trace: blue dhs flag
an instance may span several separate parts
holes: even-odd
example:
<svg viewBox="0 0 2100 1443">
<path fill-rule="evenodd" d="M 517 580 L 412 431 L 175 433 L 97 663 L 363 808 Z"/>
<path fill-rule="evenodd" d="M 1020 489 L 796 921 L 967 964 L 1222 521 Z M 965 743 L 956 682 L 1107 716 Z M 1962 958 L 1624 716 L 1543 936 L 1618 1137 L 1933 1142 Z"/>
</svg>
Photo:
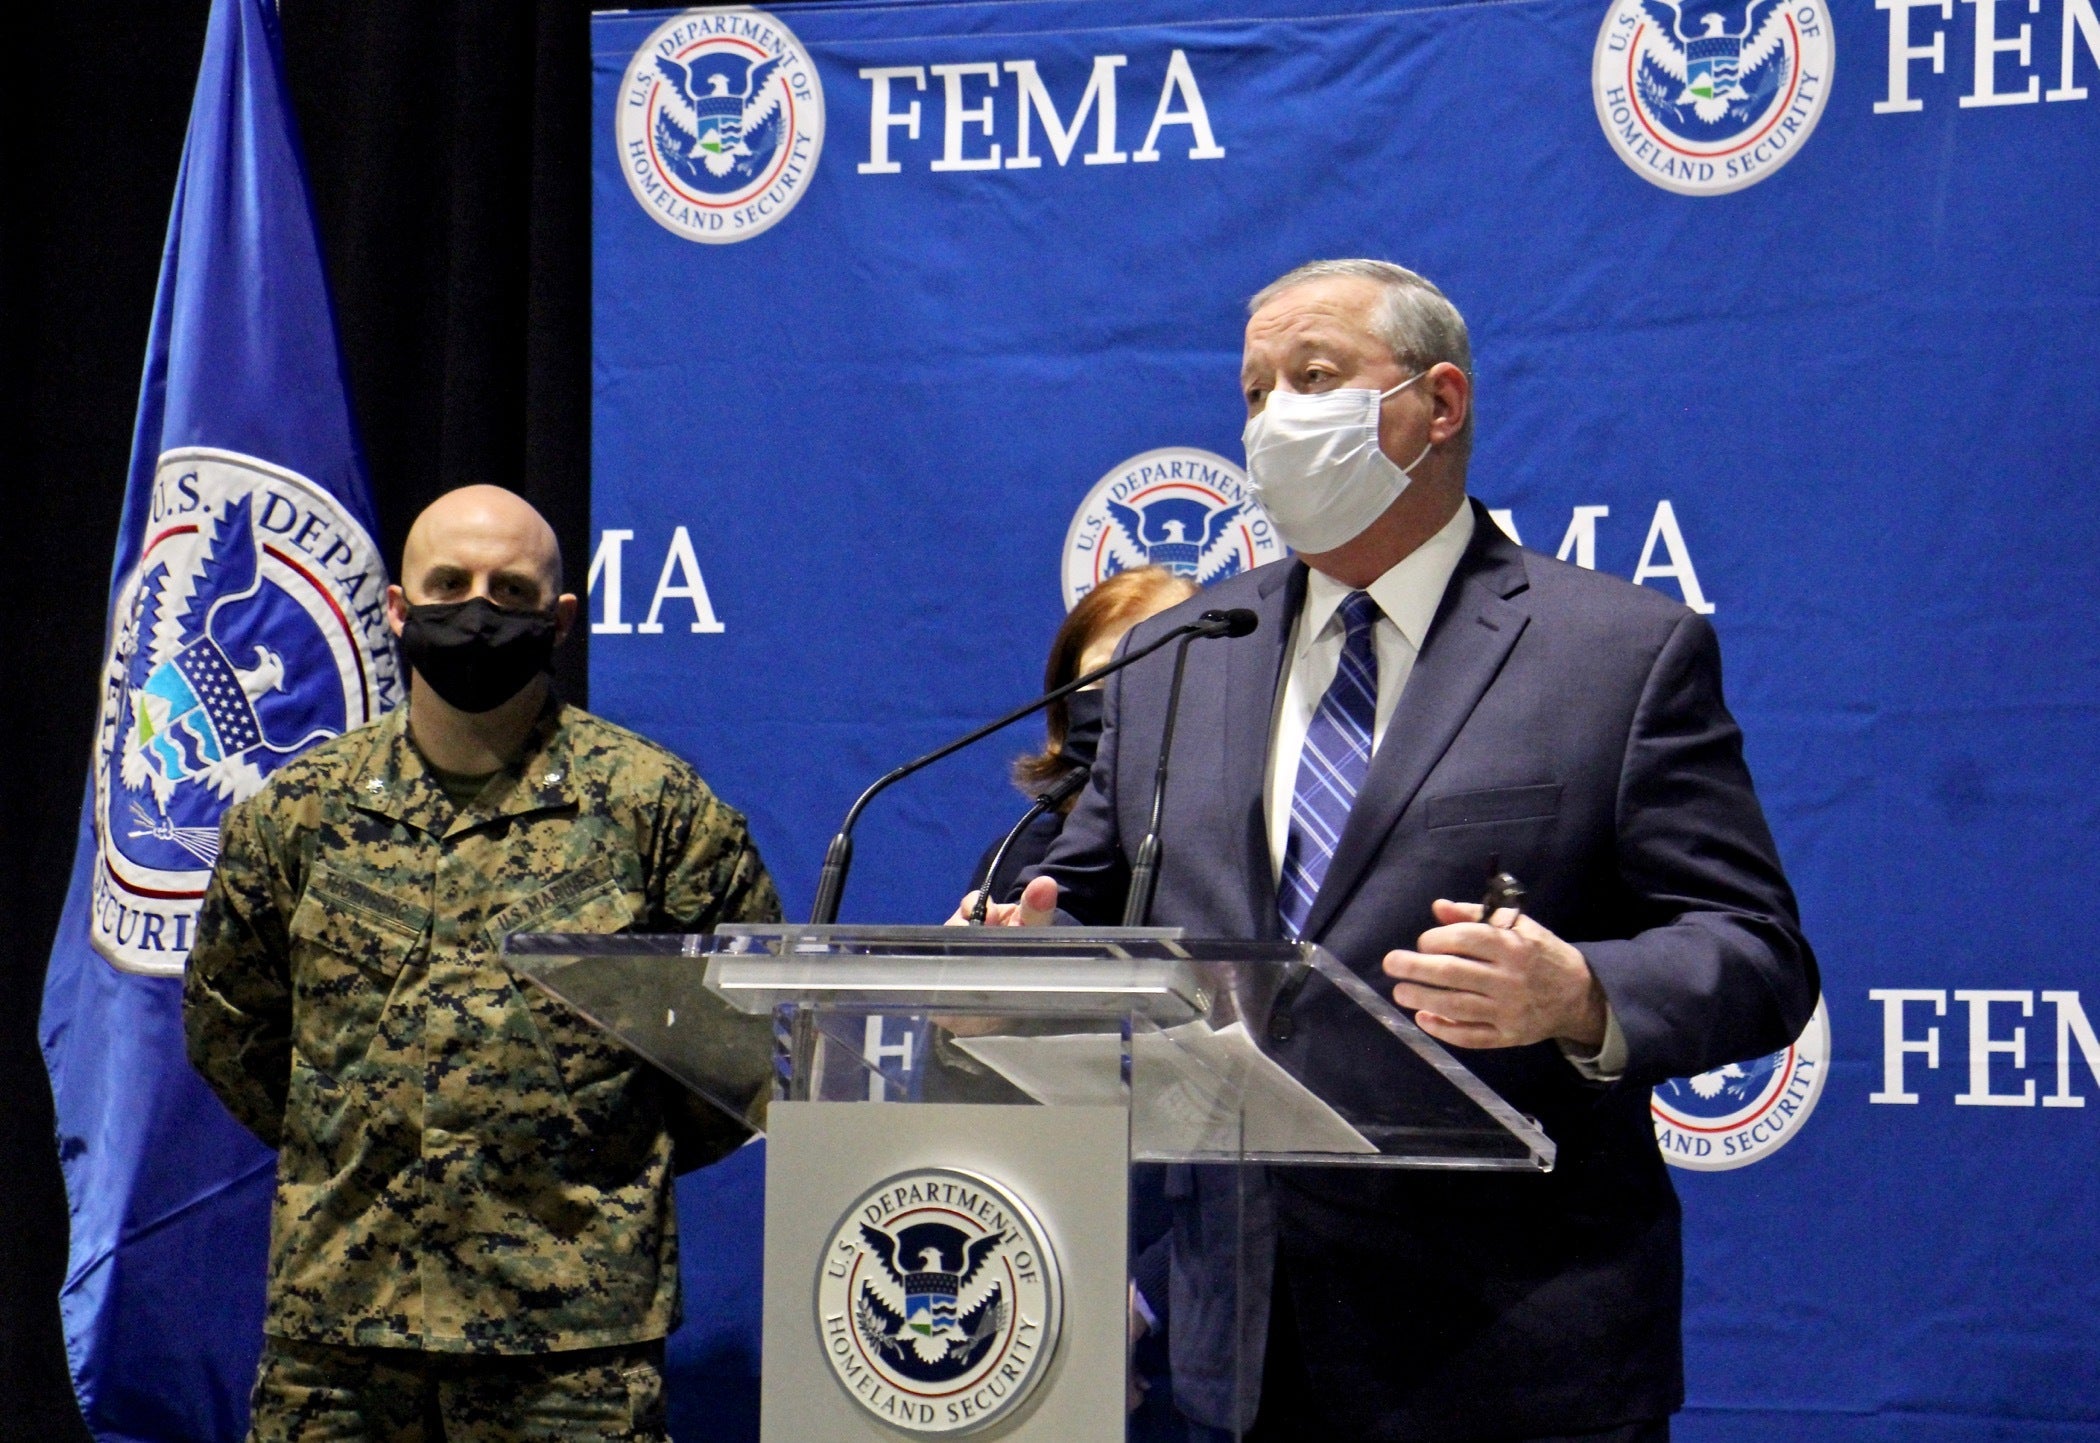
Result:
<svg viewBox="0 0 2100 1443">
<path fill-rule="evenodd" d="M 282 67 L 276 19 L 265 0 L 217 0 L 213 7 L 163 259 L 111 584 L 100 715 L 67 905 L 50 958 L 41 1027 L 70 1207 L 70 1259 L 61 1301 L 71 1372 L 86 1421 L 100 1440 L 238 1439 L 258 1349 L 274 1157 L 232 1121 L 189 1066 L 184 1053 L 180 980 L 225 813 L 300 750 L 372 719 L 398 701 L 401 678 L 384 622 L 385 584 Z"/>
</svg>

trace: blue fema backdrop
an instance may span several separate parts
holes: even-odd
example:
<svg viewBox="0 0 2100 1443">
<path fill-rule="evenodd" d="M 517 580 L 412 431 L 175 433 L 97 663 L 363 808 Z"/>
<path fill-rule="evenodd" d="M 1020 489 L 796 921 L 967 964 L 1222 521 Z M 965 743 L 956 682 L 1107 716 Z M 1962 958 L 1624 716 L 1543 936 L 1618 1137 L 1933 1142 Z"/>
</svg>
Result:
<svg viewBox="0 0 2100 1443">
<path fill-rule="evenodd" d="M 1199 0 L 1010 3 L 631 14 L 595 19 L 595 547 L 589 574 L 598 709 L 675 746 L 750 817 L 792 912 L 807 908 L 825 839 L 866 780 L 1033 691 L 1063 608 L 1106 574 L 1151 558 L 1211 580 L 1280 553 L 1242 486 L 1236 375 L 1245 296 L 1292 264 L 1323 255 L 1385 256 L 1435 278 L 1471 320 L 1480 374 L 1473 489 L 1527 545 L 1662 590 L 1713 617 L 1759 784 L 1825 966 L 1826 1008 L 1794 1050 L 1657 1089 L 1654 1114 L 1688 1211 L 1689 1438 L 2062 1438 L 2100 1426 L 2100 1308 L 2083 1258 L 2100 1224 L 2100 980 L 2084 946 L 2095 820 L 2100 413 L 2100 19 L 2091 0 L 1536 0 L 1448 7 L 1265 0 L 1249 18 Z M 847 919 L 937 920 L 1022 802 L 1002 781 L 1022 735 L 914 778 L 866 818 Z M 756 1275 L 755 1159 L 690 1183 L 693 1267 L 720 1289 Z M 686 1394 L 730 1393 L 755 1364 L 754 1314 L 695 1295 Z"/>
</svg>

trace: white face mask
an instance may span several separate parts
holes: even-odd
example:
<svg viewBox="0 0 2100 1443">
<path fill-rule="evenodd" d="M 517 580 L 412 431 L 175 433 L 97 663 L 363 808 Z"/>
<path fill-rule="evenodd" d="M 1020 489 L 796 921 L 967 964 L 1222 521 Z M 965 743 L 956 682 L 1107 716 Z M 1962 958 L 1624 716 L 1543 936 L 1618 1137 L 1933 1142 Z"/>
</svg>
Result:
<svg viewBox="0 0 2100 1443">
<path fill-rule="evenodd" d="M 1432 442 L 1403 470 L 1380 450 L 1378 438 L 1382 401 L 1421 380 L 1423 371 L 1382 393 L 1365 388 L 1342 388 L 1319 393 L 1271 392 L 1261 413 L 1249 419 L 1242 433 L 1251 489 L 1284 540 L 1295 552 L 1316 554 L 1334 550 L 1359 536 L 1405 491 Z"/>
</svg>

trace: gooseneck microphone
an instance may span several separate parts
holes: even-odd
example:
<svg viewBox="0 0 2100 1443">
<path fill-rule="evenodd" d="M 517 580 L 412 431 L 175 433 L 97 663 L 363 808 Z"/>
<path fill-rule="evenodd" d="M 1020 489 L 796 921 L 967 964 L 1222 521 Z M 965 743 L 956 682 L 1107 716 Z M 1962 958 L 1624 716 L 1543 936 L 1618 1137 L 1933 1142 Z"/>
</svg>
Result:
<svg viewBox="0 0 2100 1443">
<path fill-rule="evenodd" d="M 1160 748 L 1156 763 L 1148 829 L 1134 859 L 1122 922 L 1125 927 L 1145 926 L 1157 884 L 1162 847 L 1161 830 L 1165 794 L 1188 647 L 1195 636 L 1184 637 L 1175 658 Z M 1224 628 L 1207 634 L 1234 638 L 1251 633 L 1258 627 L 1258 615 L 1250 609 L 1239 608 L 1228 611 L 1205 613 L 1218 618 Z"/>
<path fill-rule="evenodd" d="M 1039 816 L 1071 799 L 1085 786 L 1090 776 L 1090 768 L 1074 765 L 1034 799 L 1033 804 L 1005 836 L 990 860 L 969 919 L 973 925 L 981 925 L 986 921 L 993 883 L 1013 844 Z"/>
<path fill-rule="evenodd" d="M 873 799 L 896 782 L 1015 723 L 1070 694 L 1094 684 L 1174 642 L 1214 636 L 1238 636 L 1253 631 L 1259 620 L 1251 609 L 1207 610 L 1195 621 L 1174 628 L 1149 643 L 1081 676 L 958 738 L 897 767 L 869 786 L 854 802 L 829 845 L 819 878 L 809 925 L 827 925 L 835 923 L 853 854 L 852 832 L 862 812 Z"/>
</svg>

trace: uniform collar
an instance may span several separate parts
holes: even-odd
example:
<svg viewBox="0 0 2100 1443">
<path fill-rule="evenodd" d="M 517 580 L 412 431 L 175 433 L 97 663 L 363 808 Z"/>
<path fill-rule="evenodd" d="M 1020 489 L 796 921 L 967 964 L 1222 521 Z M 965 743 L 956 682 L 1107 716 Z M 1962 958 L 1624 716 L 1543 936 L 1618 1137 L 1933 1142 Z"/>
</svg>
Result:
<svg viewBox="0 0 2100 1443">
<path fill-rule="evenodd" d="M 400 821 L 436 836 L 449 836 L 506 817 L 574 805 L 575 800 L 568 730 L 562 723 L 567 706 L 551 691 L 518 759 L 504 769 L 474 802 L 456 809 L 408 733 L 408 707 L 399 707 L 377 724 L 374 744 L 352 785 L 352 803 L 358 809 Z"/>
<path fill-rule="evenodd" d="M 1471 541 L 1476 524 L 1471 503 L 1462 502 L 1450 520 L 1434 535 L 1364 588 L 1419 655 L 1449 582 Z M 1309 567 L 1297 649 L 1300 654 L 1319 638 L 1354 588 Z"/>
</svg>

